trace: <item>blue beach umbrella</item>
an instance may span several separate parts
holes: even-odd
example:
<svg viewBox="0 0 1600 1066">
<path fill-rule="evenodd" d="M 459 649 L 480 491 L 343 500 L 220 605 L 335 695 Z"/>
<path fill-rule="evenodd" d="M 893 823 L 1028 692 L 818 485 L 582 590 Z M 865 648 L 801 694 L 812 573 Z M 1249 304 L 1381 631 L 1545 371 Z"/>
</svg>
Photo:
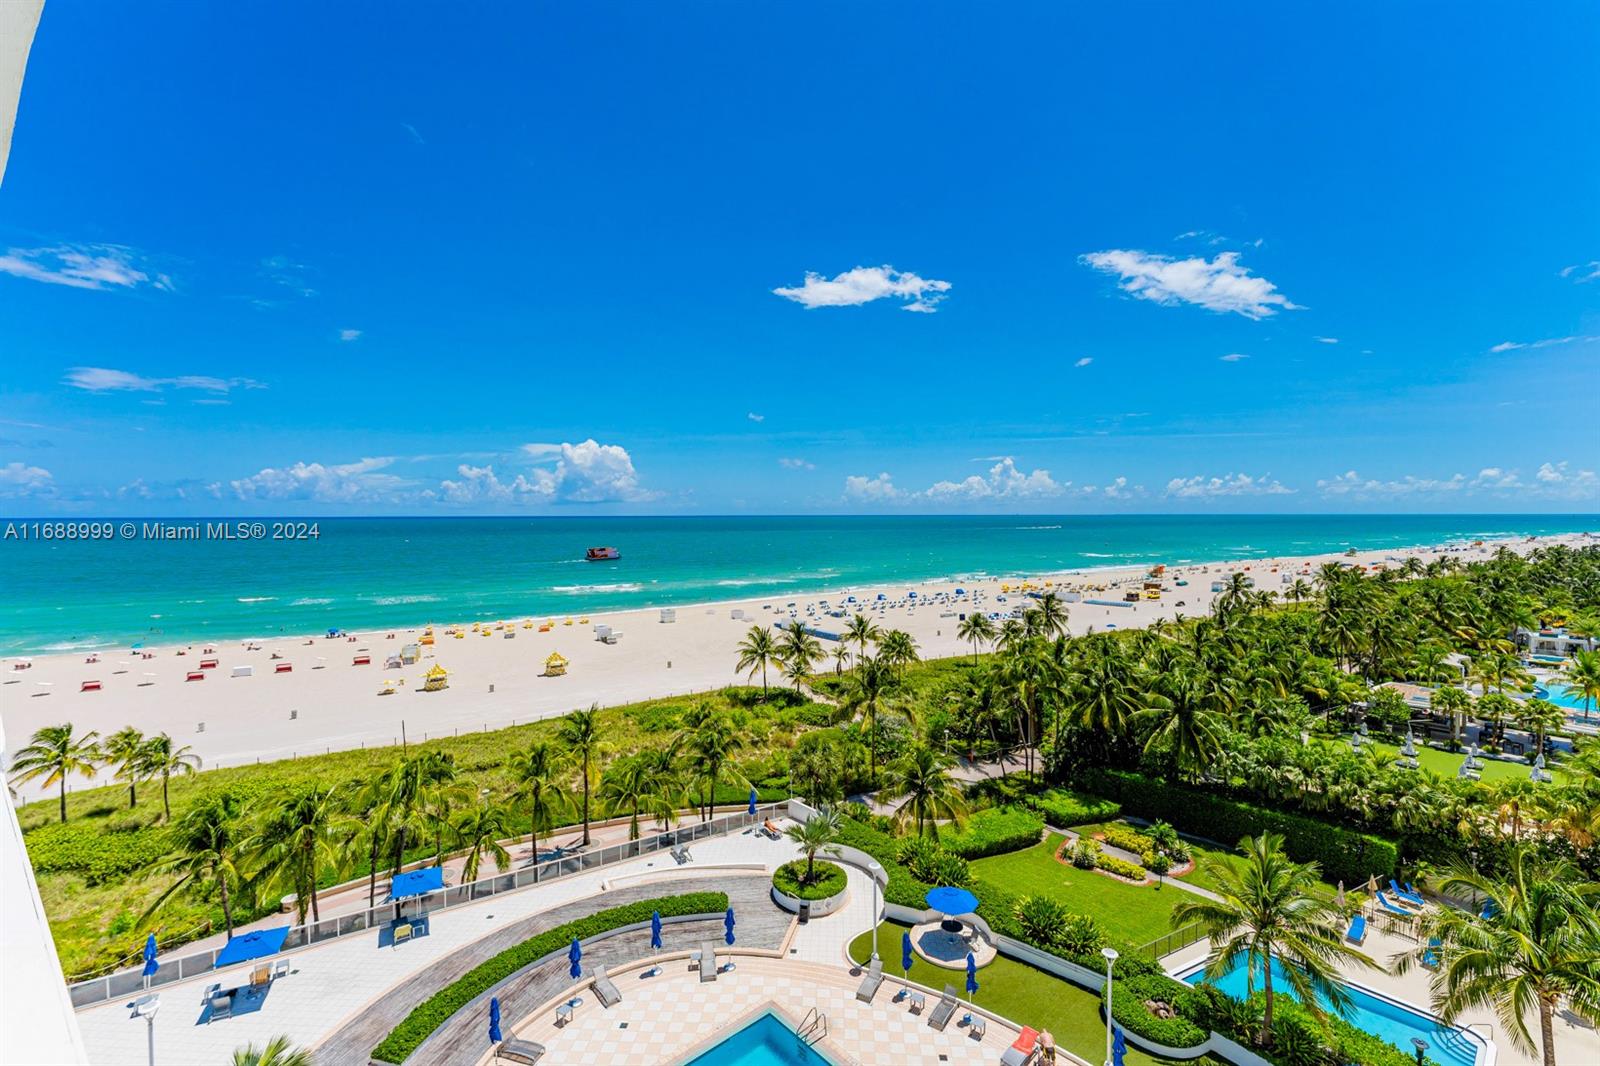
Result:
<svg viewBox="0 0 1600 1066">
<path fill-rule="evenodd" d="M 757 807 L 758 797 L 757 790 L 752 786 L 749 792 L 747 814 L 754 816 L 757 812 Z"/>
<path fill-rule="evenodd" d="M 976 965 L 974 953 L 968 952 L 966 959 L 966 989 L 969 995 L 975 999 L 975 995 L 979 988 L 979 984 L 976 975 Z"/>
<path fill-rule="evenodd" d="M 155 974 L 158 968 L 157 957 L 157 942 L 154 933 L 149 933 L 143 951 L 143 975 L 147 977 Z"/>
<path fill-rule="evenodd" d="M 734 909 L 730 906 L 727 910 L 724 918 L 725 930 L 725 941 L 727 945 L 732 946 L 735 942 L 735 936 L 734 932 L 735 920 Z"/>
<path fill-rule="evenodd" d="M 909 931 L 903 931 L 901 940 L 903 976 L 908 977 L 909 969 L 913 961 L 913 949 L 911 937 Z"/>
<path fill-rule="evenodd" d="M 659 911 L 653 911 L 651 921 L 651 948 L 659 951 L 662 947 L 662 923 Z"/>
<path fill-rule="evenodd" d="M 1113 1066 L 1123 1066 L 1126 1049 L 1126 1044 L 1122 1028 L 1116 1025 L 1113 1030 L 1114 1035 L 1112 1049 Z"/>
<path fill-rule="evenodd" d="M 501 1015 L 501 1008 L 497 997 L 492 997 L 489 1009 L 489 1027 L 488 1032 L 491 1043 L 500 1043 L 503 1038 L 500 1027 Z"/>
<path fill-rule="evenodd" d="M 570 965 L 570 977 L 575 980 L 581 976 L 581 965 L 582 950 L 578 939 L 574 936 L 568 954 Z"/>
</svg>

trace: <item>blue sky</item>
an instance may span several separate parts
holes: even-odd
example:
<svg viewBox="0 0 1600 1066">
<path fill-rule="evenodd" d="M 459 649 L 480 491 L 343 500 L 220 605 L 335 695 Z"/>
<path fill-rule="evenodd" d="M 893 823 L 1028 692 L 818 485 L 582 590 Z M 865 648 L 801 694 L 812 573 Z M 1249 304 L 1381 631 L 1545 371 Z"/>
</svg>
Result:
<svg viewBox="0 0 1600 1066">
<path fill-rule="evenodd" d="M 1595 511 L 1600 505 L 1600 121 L 1600 10 L 1587 3 L 1504 6 L 1349 4 L 1334 19 L 1293 5 L 1240 5 L 1224 20 L 1192 5 L 470 5 L 441 18 L 439 5 L 274 4 L 46 5 L 27 73 L 0 209 L 0 511 L 17 514 L 1016 511 Z"/>
</svg>

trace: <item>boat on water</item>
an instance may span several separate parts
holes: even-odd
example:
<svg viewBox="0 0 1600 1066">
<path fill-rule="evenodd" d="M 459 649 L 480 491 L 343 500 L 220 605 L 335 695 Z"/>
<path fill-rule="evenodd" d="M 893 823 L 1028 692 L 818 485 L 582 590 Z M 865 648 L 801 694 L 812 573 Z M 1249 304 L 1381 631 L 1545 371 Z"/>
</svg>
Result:
<svg viewBox="0 0 1600 1066">
<path fill-rule="evenodd" d="M 620 560 L 620 551 L 613 547 L 591 547 L 587 549 L 585 557 L 587 561 L 609 561 Z"/>
</svg>

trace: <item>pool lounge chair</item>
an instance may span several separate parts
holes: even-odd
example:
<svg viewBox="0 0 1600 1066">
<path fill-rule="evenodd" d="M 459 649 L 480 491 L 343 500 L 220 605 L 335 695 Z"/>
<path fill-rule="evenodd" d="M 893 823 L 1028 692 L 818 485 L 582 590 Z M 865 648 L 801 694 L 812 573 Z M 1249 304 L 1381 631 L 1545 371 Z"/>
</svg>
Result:
<svg viewBox="0 0 1600 1066">
<path fill-rule="evenodd" d="M 1439 967 L 1440 962 L 1437 952 L 1442 945 L 1440 938 L 1430 938 L 1428 946 L 1421 958 L 1421 965 L 1427 969 L 1434 970 Z"/>
<path fill-rule="evenodd" d="M 882 959 L 874 959 L 869 967 L 863 980 L 856 993 L 857 1000 L 870 1004 L 875 996 L 883 980 Z"/>
<path fill-rule="evenodd" d="M 1376 898 L 1381 907 L 1389 914 L 1409 918 L 1417 917 L 1415 912 L 1398 906 L 1389 900 L 1381 889 L 1376 894 Z"/>
<path fill-rule="evenodd" d="M 706 941 L 701 945 L 699 963 L 699 979 L 701 983 L 715 981 L 717 977 L 717 972 L 715 960 L 715 941 Z"/>
<path fill-rule="evenodd" d="M 1030 1027 L 1024 1027 L 1019 1036 L 1002 1055 L 1001 1066 L 1027 1066 L 1034 1061 L 1038 1053 L 1039 1033 Z"/>
<path fill-rule="evenodd" d="M 1392 895 L 1404 902 L 1412 904 L 1418 907 L 1426 906 L 1426 900 L 1418 894 L 1401 888 L 1392 877 L 1388 883 Z"/>
<path fill-rule="evenodd" d="M 539 1043 L 512 1038 L 499 1042 L 495 1047 L 495 1058 L 524 1064 L 530 1066 L 537 1063 L 546 1053 L 545 1047 Z"/>
<path fill-rule="evenodd" d="M 595 972 L 591 983 L 594 991 L 602 1006 L 608 1008 L 620 1003 L 622 998 L 618 990 L 607 974 L 604 967 L 598 967 Z"/>
<path fill-rule="evenodd" d="M 958 1005 L 959 1001 L 953 986 L 947 984 L 943 995 L 929 1015 L 927 1024 L 938 1031 L 942 1031 L 946 1028 Z"/>
<path fill-rule="evenodd" d="M 1352 919 L 1349 927 L 1345 935 L 1345 939 L 1352 944 L 1361 945 L 1364 941 L 1367 930 L 1366 918 L 1361 915 L 1356 915 Z"/>
</svg>

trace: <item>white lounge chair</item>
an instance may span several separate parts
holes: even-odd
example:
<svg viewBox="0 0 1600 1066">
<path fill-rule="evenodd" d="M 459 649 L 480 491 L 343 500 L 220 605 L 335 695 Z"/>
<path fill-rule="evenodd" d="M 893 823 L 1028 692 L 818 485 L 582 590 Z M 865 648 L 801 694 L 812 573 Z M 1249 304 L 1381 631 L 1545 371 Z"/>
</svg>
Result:
<svg viewBox="0 0 1600 1066">
<path fill-rule="evenodd" d="M 495 1058 L 525 1064 L 525 1066 L 534 1066 L 546 1052 L 545 1046 L 534 1042 L 512 1038 L 499 1042 L 495 1048 Z"/>
<path fill-rule="evenodd" d="M 715 941 L 707 941 L 702 944 L 699 961 L 699 979 L 701 983 L 715 981 L 717 977 L 717 972 L 715 960 Z"/>
<path fill-rule="evenodd" d="M 602 1006 L 608 1008 L 620 1003 L 622 996 L 607 974 L 604 967 L 600 967 L 595 972 L 592 982 L 592 987 Z"/>
<path fill-rule="evenodd" d="M 928 1017 L 928 1025 L 939 1031 L 943 1031 L 947 1026 L 959 1003 L 954 987 L 947 984 L 943 995 Z"/>
<path fill-rule="evenodd" d="M 871 1003 L 883 981 L 883 968 L 881 959 L 874 959 L 867 970 L 864 978 L 856 993 L 856 997 L 860 1002 Z"/>
</svg>

